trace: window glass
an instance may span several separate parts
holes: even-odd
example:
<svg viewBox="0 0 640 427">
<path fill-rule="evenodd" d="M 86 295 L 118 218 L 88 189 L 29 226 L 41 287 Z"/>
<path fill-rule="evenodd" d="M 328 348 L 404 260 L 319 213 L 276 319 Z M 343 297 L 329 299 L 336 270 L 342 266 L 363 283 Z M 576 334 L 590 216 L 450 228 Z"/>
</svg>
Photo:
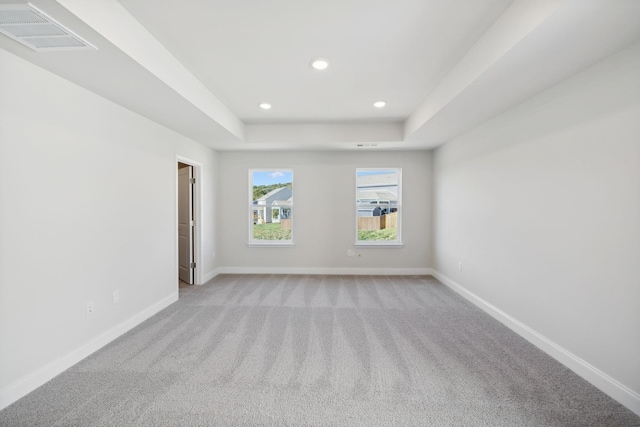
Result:
<svg viewBox="0 0 640 427">
<path fill-rule="evenodd" d="M 401 168 L 390 168 L 374 169 L 356 169 L 356 212 L 357 230 L 356 243 L 361 244 L 397 244 L 401 242 Z"/>
<path fill-rule="evenodd" d="M 292 223 L 293 201 L 293 170 L 281 169 L 259 170 L 249 170 L 250 202 L 250 222 L 249 243 L 292 243 L 293 230 Z"/>
</svg>

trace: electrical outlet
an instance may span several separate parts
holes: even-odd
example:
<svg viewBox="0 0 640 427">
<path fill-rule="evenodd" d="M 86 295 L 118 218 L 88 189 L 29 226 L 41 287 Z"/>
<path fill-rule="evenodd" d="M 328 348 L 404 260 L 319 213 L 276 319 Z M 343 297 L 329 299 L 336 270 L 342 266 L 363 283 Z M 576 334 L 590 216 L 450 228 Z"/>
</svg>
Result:
<svg viewBox="0 0 640 427">
<path fill-rule="evenodd" d="M 355 252 L 353 250 L 349 249 L 347 252 L 347 256 L 351 257 L 355 256 Z"/>
<path fill-rule="evenodd" d="M 117 304 L 119 301 L 119 291 L 117 290 L 115 291 L 113 291 L 112 298 L 113 304 Z"/>
<path fill-rule="evenodd" d="M 461 271 L 462 271 L 462 261 L 459 261 L 458 264 L 458 270 Z"/>
<path fill-rule="evenodd" d="M 93 315 L 94 313 L 94 306 L 92 301 L 86 303 L 86 315 L 89 316 Z"/>
</svg>

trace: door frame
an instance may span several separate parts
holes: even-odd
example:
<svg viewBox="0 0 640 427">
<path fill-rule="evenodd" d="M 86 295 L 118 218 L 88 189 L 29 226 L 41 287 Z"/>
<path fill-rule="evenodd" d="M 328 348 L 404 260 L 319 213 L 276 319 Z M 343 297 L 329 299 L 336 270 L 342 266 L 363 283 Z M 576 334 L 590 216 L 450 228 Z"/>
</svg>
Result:
<svg viewBox="0 0 640 427">
<path fill-rule="evenodd" d="M 201 279 L 202 277 L 201 271 L 202 261 L 201 257 L 202 249 L 202 229 L 201 225 L 202 217 L 202 205 L 201 201 L 202 193 L 202 167 L 201 163 L 176 154 L 176 159 L 174 163 L 175 183 L 175 218 L 174 222 L 175 234 L 175 265 L 176 287 L 179 286 L 179 236 L 178 204 L 179 200 L 178 193 L 178 163 L 183 163 L 193 167 L 193 176 L 195 179 L 194 189 L 192 202 L 195 225 L 193 231 L 194 262 L 197 264 L 194 269 L 193 282 L 194 285 L 202 285 Z"/>
</svg>

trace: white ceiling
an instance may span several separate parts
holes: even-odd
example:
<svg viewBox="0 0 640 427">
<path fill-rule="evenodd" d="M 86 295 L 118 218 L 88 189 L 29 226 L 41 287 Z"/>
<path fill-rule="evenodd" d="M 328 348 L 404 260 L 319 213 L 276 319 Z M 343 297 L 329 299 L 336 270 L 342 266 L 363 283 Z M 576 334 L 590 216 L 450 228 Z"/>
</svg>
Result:
<svg viewBox="0 0 640 427">
<path fill-rule="evenodd" d="M 30 2 L 99 48 L 95 51 L 37 53 L 0 34 L 0 48 L 5 49 L 117 103 L 200 142 L 220 150 L 281 149 L 354 149 L 362 143 L 376 149 L 432 148 L 502 112 L 630 44 L 640 40 L 640 0 L 189 0 L 34 0 Z M 316 71 L 308 65 L 314 57 L 327 57 L 332 65 L 325 71 Z M 385 100 L 388 106 L 378 110 L 371 105 L 378 100 Z M 257 106 L 268 101 L 274 107 L 266 112 Z M 18 3 L 1 0 L 0 4 Z"/>
<path fill-rule="evenodd" d="M 161 9 L 153 2 L 121 0 L 121 4 L 189 69 L 244 122 L 302 122 L 383 119 L 404 120 L 414 111 L 434 87 L 507 7 L 512 0 L 471 1 L 467 0 L 428 1 L 422 0 L 321 0 L 314 1 L 286 0 L 251 1 L 225 0 L 163 0 Z M 331 67 L 323 72 L 314 71 L 308 64 L 316 56 L 330 59 Z M 389 103 L 383 111 L 375 111 L 372 103 L 383 98 Z M 267 113 L 257 107 L 262 99 L 271 102 L 274 108 Z"/>
</svg>

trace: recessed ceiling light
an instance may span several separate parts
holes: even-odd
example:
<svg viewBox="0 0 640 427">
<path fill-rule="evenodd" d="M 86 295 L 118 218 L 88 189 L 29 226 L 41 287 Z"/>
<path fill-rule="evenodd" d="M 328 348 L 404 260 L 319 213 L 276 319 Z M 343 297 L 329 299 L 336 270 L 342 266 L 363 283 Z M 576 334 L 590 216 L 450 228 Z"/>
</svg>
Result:
<svg viewBox="0 0 640 427">
<path fill-rule="evenodd" d="M 373 103 L 374 107 L 378 108 L 382 108 L 386 106 L 386 102 L 384 101 L 378 101 Z"/>
<path fill-rule="evenodd" d="M 259 104 L 259 107 L 265 110 L 268 110 L 272 108 L 271 104 L 264 102 L 263 102 Z"/>
<path fill-rule="evenodd" d="M 311 61 L 311 65 L 314 69 L 319 70 L 323 70 L 327 69 L 329 65 L 329 61 L 327 59 L 323 58 L 316 58 Z"/>
</svg>

